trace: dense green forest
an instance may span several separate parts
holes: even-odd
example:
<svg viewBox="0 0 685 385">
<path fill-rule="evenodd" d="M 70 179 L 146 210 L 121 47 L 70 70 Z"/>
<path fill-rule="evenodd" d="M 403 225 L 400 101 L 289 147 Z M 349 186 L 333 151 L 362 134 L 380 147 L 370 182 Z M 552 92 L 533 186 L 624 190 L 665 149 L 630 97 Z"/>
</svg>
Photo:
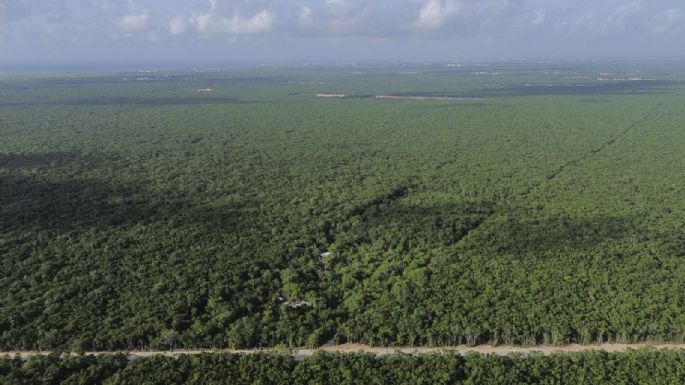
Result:
<svg viewBox="0 0 685 385">
<path fill-rule="evenodd" d="M 288 355 L 268 354 L 235 355 L 227 354 L 207 354 L 174 358 L 159 356 L 129 360 L 124 355 L 94 356 L 72 356 L 62 359 L 58 355 L 34 357 L 25 362 L 17 358 L 0 358 L 0 383 L 11 385 L 186 385 L 253 384 L 290 385 L 363 384 L 375 385 L 394 384 L 506 385 L 559 384 L 589 385 L 628 384 L 673 385 L 682 384 L 685 374 L 685 352 L 678 350 L 666 351 L 631 351 L 624 353 L 587 352 L 581 353 L 545 355 L 515 355 L 503 356 L 470 354 L 464 357 L 456 354 L 404 355 L 396 354 L 378 357 L 366 353 L 344 354 L 330 354 L 318 353 L 310 359 L 296 361 Z"/>
<path fill-rule="evenodd" d="M 88 350 L 202 347 L 313 346 L 328 342 L 362 342 L 377 345 L 449 345 L 465 343 L 561 344 L 571 342 L 685 341 L 685 142 L 685 66 L 633 63 L 621 65 L 519 64 L 396 67 L 274 68 L 214 71 L 0 77 L 0 349 L 51 349 Z M 377 99 L 374 95 L 452 96 L 465 98 L 423 100 Z M 315 97 L 318 92 L 347 95 L 335 98 Z M 153 361 L 136 361 L 126 371 Z"/>
</svg>

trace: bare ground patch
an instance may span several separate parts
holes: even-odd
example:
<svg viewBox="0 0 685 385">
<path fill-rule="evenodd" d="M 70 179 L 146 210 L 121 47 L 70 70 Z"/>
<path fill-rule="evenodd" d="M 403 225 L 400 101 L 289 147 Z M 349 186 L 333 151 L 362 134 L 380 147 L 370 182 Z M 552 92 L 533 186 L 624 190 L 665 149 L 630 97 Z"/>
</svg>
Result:
<svg viewBox="0 0 685 385">
<path fill-rule="evenodd" d="M 375 99 L 389 99 L 412 100 L 470 100 L 477 101 L 484 100 L 484 98 L 478 97 L 473 97 L 451 96 L 433 96 L 411 95 L 375 95 Z"/>
</svg>

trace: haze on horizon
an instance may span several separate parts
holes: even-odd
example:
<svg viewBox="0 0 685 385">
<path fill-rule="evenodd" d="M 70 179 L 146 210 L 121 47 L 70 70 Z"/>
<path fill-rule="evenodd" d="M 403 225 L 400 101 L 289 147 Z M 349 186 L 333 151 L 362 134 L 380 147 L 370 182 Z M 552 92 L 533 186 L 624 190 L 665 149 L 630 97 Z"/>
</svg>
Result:
<svg viewBox="0 0 685 385">
<path fill-rule="evenodd" d="M 685 53 L 685 3 L 681 0 L 607 0 L 603 1 L 523 0 L 244 0 L 0 0 L 0 63 L 37 63 L 44 64 L 83 62 L 233 62 L 246 61 L 291 62 L 296 61 L 437 59 L 555 57 L 646 57 L 679 58 Z"/>
</svg>

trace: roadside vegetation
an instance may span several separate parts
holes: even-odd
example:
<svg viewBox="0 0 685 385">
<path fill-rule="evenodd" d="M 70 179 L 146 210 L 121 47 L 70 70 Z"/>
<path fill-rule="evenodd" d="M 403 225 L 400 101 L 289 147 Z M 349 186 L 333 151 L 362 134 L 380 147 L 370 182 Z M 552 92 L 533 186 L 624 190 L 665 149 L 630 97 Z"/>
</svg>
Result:
<svg viewBox="0 0 685 385">
<path fill-rule="evenodd" d="M 632 351 L 624 353 L 587 352 L 581 353 L 525 356 L 517 355 L 504 356 L 471 354 L 464 357 L 452 354 L 408 355 L 396 354 L 378 357 L 371 354 L 318 354 L 308 359 L 296 361 L 290 356 L 274 354 L 243 355 L 211 354 L 173 358 L 161 356 L 129 360 L 123 355 L 97 356 L 73 356 L 61 359 L 58 355 L 32 358 L 25 362 L 18 359 L 0 358 L 0 381 L 5 384 L 51 384 L 126 385 L 130 384 L 163 385 L 188 385 L 271 384 L 275 385 L 336 384 L 443 384 L 457 385 L 552 384 L 680 384 L 685 370 L 685 351 Z"/>
</svg>

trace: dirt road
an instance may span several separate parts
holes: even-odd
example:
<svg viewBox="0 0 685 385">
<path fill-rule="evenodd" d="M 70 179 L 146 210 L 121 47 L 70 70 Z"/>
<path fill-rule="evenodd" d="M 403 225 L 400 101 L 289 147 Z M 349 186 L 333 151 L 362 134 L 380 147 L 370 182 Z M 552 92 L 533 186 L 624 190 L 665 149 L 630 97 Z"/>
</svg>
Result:
<svg viewBox="0 0 685 385">
<path fill-rule="evenodd" d="M 655 349 L 685 349 L 685 344 L 606 344 L 592 345 L 575 345 L 556 346 L 542 345 L 529 347 L 509 346 L 494 346 L 488 345 L 468 346 L 464 345 L 449 347 L 399 347 L 395 348 L 379 347 L 371 347 L 367 345 L 357 344 L 327 345 L 313 349 L 304 348 L 288 350 L 268 349 L 228 349 L 214 350 L 210 349 L 155 351 L 120 351 L 132 358 L 141 358 L 155 355 L 176 356 L 186 354 L 217 353 L 252 354 L 262 352 L 281 352 L 289 354 L 297 360 L 301 360 L 311 356 L 318 351 L 349 353 L 365 352 L 380 355 L 392 354 L 397 352 L 409 354 L 426 354 L 442 352 L 452 352 L 460 354 L 474 353 L 505 355 L 513 353 L 528 354 L 532 352 L 539 352 L 546 355 L 557 352 L 563 353 L 596 350 L 600 350 L 608 352 L 620 352 L 632 349 L 650 348 Z M 37 355 L 46 355 L 51 353 L 47 351 L 8 351 L 0 352 L 0 356 L 4 355 L 12 357 L 17 355 L 24 359 Z M 99 355 L 117 353 L 116 351 L 85 352 L 90 355 Z"/>
</svg>

